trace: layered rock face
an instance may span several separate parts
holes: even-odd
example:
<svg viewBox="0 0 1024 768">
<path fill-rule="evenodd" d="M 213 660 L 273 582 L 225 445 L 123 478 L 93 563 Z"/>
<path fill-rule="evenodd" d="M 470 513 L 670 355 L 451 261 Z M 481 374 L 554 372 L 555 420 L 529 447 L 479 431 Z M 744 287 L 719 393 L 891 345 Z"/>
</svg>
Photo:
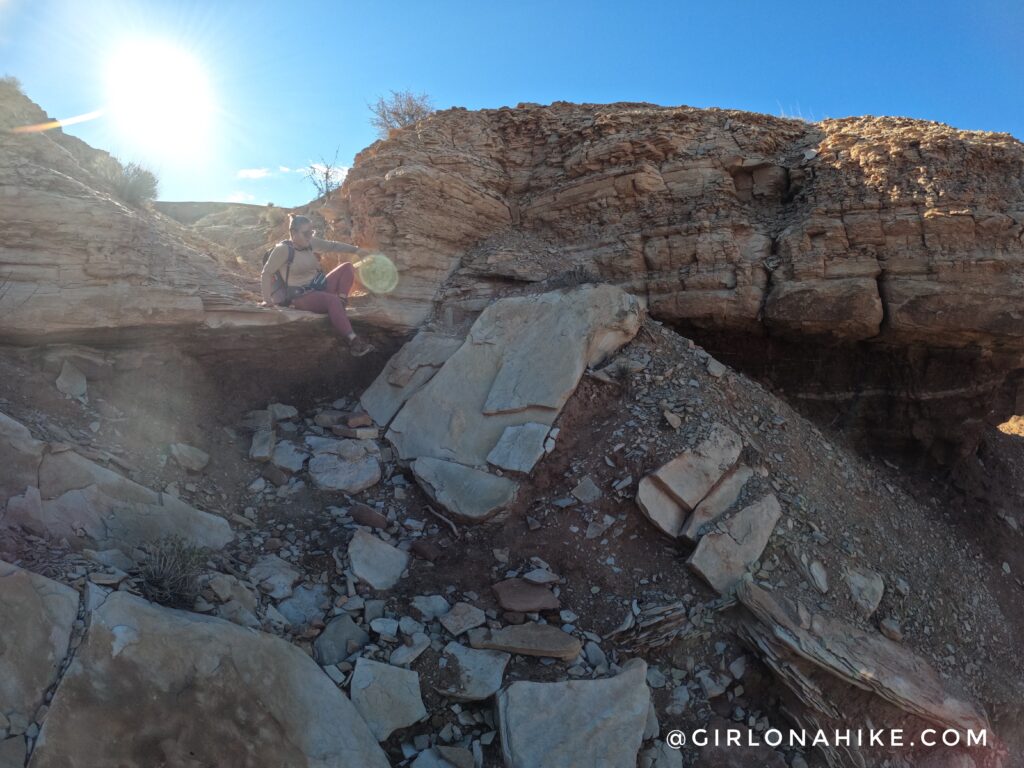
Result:
<svg viewBox="0 0 1024 768">
<path fill-rule="evenodd" d="M 961 131 L 936 123 L 899 118 L 847 118 L 813 123 L 729 110 L 657 107 L 645 104 L 577 105 L 560 103 L 481 111 L 445 110 L 360 152 L 342 188 L 321 212 L 334 224 L 330 236 L 381 249 L 398 264 L 400 279 L 395 291 L 355 303 L 355 320 L 385 331 L 408 333 L 434 318 L 450 325 L 474 317 L 498 296 L 541 292 L 583 282 L 610 282 L 645 299 L 652 315 L 693 336 L 723 360 L 769 380 L 810 411 L 840 419 L 875 447 L 925 446 L 941 461 L 971 452 L 984 425 L 1024 410 L 1024 316 L 1019 309 L 1024 271 L 1024 145 L 1007 134 Z M 273 366 L 272 349 L 286 344 L 306 361 L 323 355 L 332 342 L 322 316 L 255 307 L 256 274 L 232 275 L 212 254 L 227 252 L 195 234 L 230 246 L 232 267 L 271 238 L 284 211 L 183 206 L 167 211 L 197 228 L 126 207 L 112 198 L 103 174 L 112 158 L 57 130 L 31 134 L 0 133 L 0 189 L 4 237 L 0 250 L 0 341 L 30 344 L 88 338 L 91 344 L 163 337 L 222 362 L 228 356 Z M 0 91 L 0 129 L 41 122 L 48 116 L 6 84 Z"/>
<path fill-rule="evenodd" d="M 33 344 L 83 340 L 97 345 L 166 341 L 207 354 L 249 354 L 284 343 L 315 353 L 322 352 L 330 338 L 325 318 L 301 312 L 259 308 L 257 275 L 235 275 L 210 253 L 216 246 L 198 250 L 195 236 L 173 221 L 120 203 L 113 197 L 108 178 L 117 165 L 107 153 L 96 150 L 57 129 L 34 133 L 12 133 L 8 129 L 46 122 L 49 116 L 10 85 L 0 84 L 0 281 L 0 343 Z"/>
<path fill-rule="evenodd" d="M 37 133 L 13 133 L 8 129 L 47 122 L 48 115 L 9 84 L 0 85 L 0 344 L 39 347 L 70 342 L 126 360 L 196 361 L 217 388 L 261 400 L 272 398 L 277 388 L 325 391 L 352 374 L 351 360 L 338 344 L 325 315 L 260 307 L 258 257 L 286 224 L 283 210 L 252 206 L 178 205 L 168 210 L 185 221 L 202 213 L 202 225 L 191 229 L 166 216 L 120 203 L 113 193 L 109 178 L 119 167 L 109 155 L 55 129 Z M 353 308 L 349 315 L 367 337 L 375 337 Z"/>
<path fill-rule="evenodd" d="M 613 282 L 647 299 L 651 313 L 701 339 L 724 359 L 772 378 L 792 396 L 853 415 L 856 428 L 885 440 L 919 441 L 941 459 L 970 446 L 983 420 L 1001 418 L 1020 405 L 1024 344 L 1024 316 L 1019 309 L 1024 271 L 1024 145 L 1007 134 L 961 131 L 936 123 L 899 118 L 847 118 L 813 123 L 729 110 L 657 107 L 645 104 L 577 105 L 559 103 L 475 112 L 449 109 L 361 152 L 332 206 L 338 228 L 360 242 L 375 244 L 397 260 L 403 278 L 393 295 L 376 298 L 368 315 L 381 325 L 416 327 L 441 304 L 446 320 L 482 310 L 496 295 L 589 280 Z"/>
<path fill-rule="evenodd" d="M 159 201 L 154 204 L 155 209 L 166 216 L 186 226 L 207 240 L 220 246 L 241 264 L 247 264 L 258 270 L 262 265 L 262 256 L 266 250 L 287 236 L 287 211 L 271 204 L 263 205 L 236 203 L 198 202 L 169 202 Z M 318 228 L 322 229 L 322 222 L 317 222 Z"/>
</svg>

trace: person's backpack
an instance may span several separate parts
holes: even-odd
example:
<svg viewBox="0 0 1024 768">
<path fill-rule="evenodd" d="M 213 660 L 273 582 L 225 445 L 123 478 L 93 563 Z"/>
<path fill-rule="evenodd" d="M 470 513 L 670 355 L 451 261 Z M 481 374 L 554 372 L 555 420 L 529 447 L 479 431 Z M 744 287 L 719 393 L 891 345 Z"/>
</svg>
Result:
<svg viewBox="0 0 1024 768">
<path fill-rule="evenodd" d="M 288 255 L 285 268 L 285 275 L 282 277 L 280 269 L 273 274 L 271 286 L 271 296 L 272 298 L 280 292 L 283 297 L 282 301 L 275 302 L 280 305 L 286 305 L 291 302 L 288 293 L 288 281 L 290 273 L 290 268 L 294 259 L 295 251 L 293 244 L 291 240 L 285 240 L 269 249 L 264 254 L 262 258 L 262 264 L 265 266 L 270 256 L 277 246 L 283 243 L 287 245 L 288 249 Z"/>
</svg>

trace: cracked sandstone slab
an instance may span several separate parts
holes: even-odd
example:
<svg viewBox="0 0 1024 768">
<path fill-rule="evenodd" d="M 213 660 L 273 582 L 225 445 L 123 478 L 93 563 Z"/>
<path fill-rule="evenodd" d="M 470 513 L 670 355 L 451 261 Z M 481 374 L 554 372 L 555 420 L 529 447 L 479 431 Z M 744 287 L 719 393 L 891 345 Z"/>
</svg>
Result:
<svg viewBox="0 0 1024 768">
<path fill-rule="evenodd" d="M 279 638 L 251 631 L 219 619 L 156 606 L 122 592 L 115 592 L 94 612 L 86 638 L 56 693 L 30 763 L 33 768 L 97 765 L 186 765 L 194 763 L 243 766 L 284 765 L 306 768 L 331 765 L 341 768 L 385 768 L 390 764 L 350 701 L 305 653 Z"/>
<path fill-rule="evenodd" d="M 79 595 L 74 589 L 0 560 L 0 715 L 19 715 L 27 722 L 32 722 L 48 688 L 56 681 L 61 665 L 68 653 L 72 627 L 78 616 Z"/>
<path fill-rule="evenodd" d="M 691 513 L 709 495 L 726 473 L 731 472 L 742 450 L 742 440 L 734 431 L 722 424 L 715 423 L 705 438 L 693 449 L 682 453 L 640 481 L 636 499 L 641 510 L 650 521 L 665 533 L 673 537 L 681 536 Z"/>
<path fill-rule="evenodd" d="M 422 457 L 415 460 L 412 465 L 414 476 L 427 495 L 463 522 L 473 523 L 485 521 L 510 505 L 515 499 L 519 487 L 514 481 L 453 462 L 427 457 Z"/>
<path fill-rule="evenodd" d="M 0 459 L 13 470 L 5 475 L 9 480 L 0 484 L 0 524 L 22 526 L 38 535 L 67 538 L 75 547 L 87 546 L 98 549 L 119 548 L 127 550 L 169 536 L 177 536 L 196 546 L 220 549 L 234 538 L 226 519 L 199 510 L 170 495 L 153 491 L 68 449 L 33 439 L 25 427 L 0 413 Z"/>
<path fill-rule="evenodd" d="M 690 568 L 721 594 L 725 594 L 737 583 L 752 564 L 759 559 L 781 514 L 781 508 L 773 493 L 742 509 L 704 535 L 686 562 Z"/>
<path fill-rule="evenodd" d="M 591 285 L 564 292 L 554 292 L 536 296 L 504 299 L 491 305 L 475 322 L 465 343 L 451 356 L 425 386 L 410 397 L 393 421 L 387 435 L 403 460 L 424 456 L 452 461 L 471 466 L 483 466 L 507 427 L 535 423 L 551 425 L 576 387 L 584 371 L 632 339 L 640 328 L 640 306 L 636 298 L 611 285 Z"/>
</svg>

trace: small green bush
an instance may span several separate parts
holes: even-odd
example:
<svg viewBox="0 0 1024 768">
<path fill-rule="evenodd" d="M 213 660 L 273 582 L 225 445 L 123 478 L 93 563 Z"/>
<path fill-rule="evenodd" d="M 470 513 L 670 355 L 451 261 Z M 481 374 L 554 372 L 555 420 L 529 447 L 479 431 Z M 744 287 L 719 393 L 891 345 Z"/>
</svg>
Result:
<svg viewBox="0 0 1024 768">
<path fill-rule="evenodd" d="M 142 207 L 156 199 L 158 192 L 159 184 L 156 175 L 150 170 L 135 162 L 130 162 L 124 165 L 118 163 L 107 170 L 106 175 L 108 184 L 113 195 L 123 202 L 134 207 Z"/>
</svg>

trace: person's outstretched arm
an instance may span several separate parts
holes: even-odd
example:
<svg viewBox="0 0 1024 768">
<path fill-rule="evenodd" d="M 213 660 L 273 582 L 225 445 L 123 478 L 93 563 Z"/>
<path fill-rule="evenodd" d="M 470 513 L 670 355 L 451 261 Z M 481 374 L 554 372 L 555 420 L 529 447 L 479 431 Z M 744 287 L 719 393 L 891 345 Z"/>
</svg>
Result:
<svg viewBox="0 0 1024 768">
<path fill-rule="evenodd" d="M 287 262 L 288 254 L 288 246 L 282 243 L 276 246 L 271 253 L 261 273 L 261 288 L 264 300 L 269 305 L 274 303 L 271 293 L 273 276 L 275 273 L 284 268 Z"/>
<path fill-rule="evenodd" d="M 361 256 L 366 256 L 371 255 L 372 251 L 358 247 L 354 245 L 342 242 L 328 240 L 317 237 L 311 238 L 311 246 L 314 251 L 323 252 L 335 252 L 348 253 Z"/>
</svg>

